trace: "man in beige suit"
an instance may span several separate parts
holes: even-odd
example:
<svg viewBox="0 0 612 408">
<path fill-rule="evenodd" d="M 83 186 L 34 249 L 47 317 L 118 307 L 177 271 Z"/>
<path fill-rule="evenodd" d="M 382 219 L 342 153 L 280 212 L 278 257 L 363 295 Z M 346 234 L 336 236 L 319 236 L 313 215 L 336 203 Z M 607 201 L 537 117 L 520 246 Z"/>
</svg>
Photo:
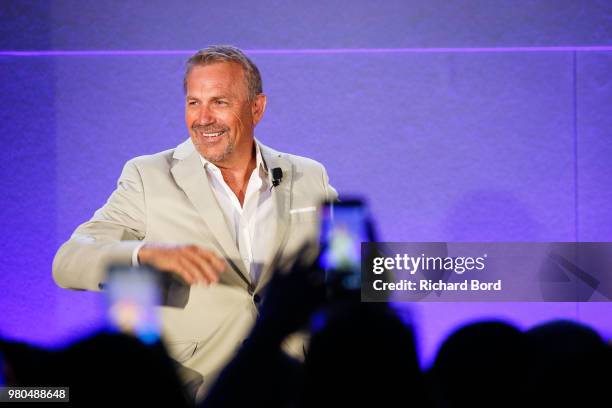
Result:
<svg viewBox="0 0 612 408">
<path fill-rule="evenodd" d="M 78 227 L 70 239 L 57 252 L 53 265 L 53 277 L 60 287 L 75 289 L 98 290 L 103 288 L 107 266 L 111 264 L 147 264 L 167 272 L 165 305 L 160 307 L 163 337 L 172 357 L 184 366 L 201 374 L 206 387 L 246 337 L 257 315 L 257 306 L 261 301 L 275 265 L 294 256 L 304 242 L 317 239 L 317 206 L 322 200 L 336 200 L 337 193 L 328 183 L 327 173 L 322 165 L 312 160 L 271 150 L 254 138 L 254 128 L 263 116 L 266 104 L 258 69 L 239 49 L 229 46 L 212 46 L 198 52 L 188 60 L 184 83 L 186 98 L 186 123 L 191 137 L 174 149 L 128 161 L 119 179 L 117 187 L 105 205 L 95 213 L 92 219 Z"/>
</svg>

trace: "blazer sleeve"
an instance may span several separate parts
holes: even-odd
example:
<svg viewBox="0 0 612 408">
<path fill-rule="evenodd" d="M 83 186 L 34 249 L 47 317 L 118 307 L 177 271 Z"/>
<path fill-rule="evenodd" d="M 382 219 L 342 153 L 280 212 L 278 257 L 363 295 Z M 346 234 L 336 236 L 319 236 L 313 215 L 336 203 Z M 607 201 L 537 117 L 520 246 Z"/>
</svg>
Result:
<svg viewBox="0 0 612 408">
<path fill-rule="evenodd" d="M 326 200 L 331 202 L 338 201 L 338 194 L 334 187 L 333 188 L 329 182 L 329 177 L 327 172 L 324 166 L 320 166 L 322 167 L 323 179 L 323 183 L 325 195 Z"/>
<path fill-rule="evenodd" d="M 96 211 L 91 219 L 78 227 L 74 232 L 69 240 L 60 247 L 55 256 L 53 263 L 53 278 L 60 287 L 73 289 L 100 290 L 106 275 L 107 265 L 116 264 L 132 265 L 132 254 L 146 234 L 145 191 L 141 175 L 135 161 L 131 160 L 125 166 L 117 183 L 117 187 L 103 207 Z"/>
</svg>

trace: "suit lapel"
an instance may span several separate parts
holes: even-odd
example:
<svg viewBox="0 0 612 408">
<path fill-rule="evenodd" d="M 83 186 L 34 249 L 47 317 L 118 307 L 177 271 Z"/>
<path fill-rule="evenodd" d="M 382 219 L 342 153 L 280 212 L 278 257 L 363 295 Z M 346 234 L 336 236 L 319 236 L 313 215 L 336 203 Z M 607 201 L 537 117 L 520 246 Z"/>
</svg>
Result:
<svg viewBox="0 0 612 408">
<path fill-rule="evenodd" d="M 171 172 L 178 186 L 183 190 L 206 224 L 217 248 L 228 261 L 234 270 L 241 275 L 243 281 L 249 283 L 249 278 L 236 245 L 232 237 L 224 216 L 216 200 L 202 164 L 200 157 L 189 139 L 176 148 L 173 158 L 177 160 L 176 164 L 171 168 Z"/>
<path fill-rule="evenodd" d="M 293 168 L 291 162 L 285 158 L 279 153 L 265 146 L 258 142 L 261 151 L 262 157 L 271 175 L 273 169 L 278 167 L 282 169 L 282 182 L 277 186 L 272 188 L 272 199 L 274 200 L 275 214 L 277 218 L 277 225 L 274 238 L 272 242 L 272 249 L 269 253 L 271 258 L 267 260 L 261 276 L 257 284 L 256 291 L 265 286 L 271 277 L 274 269 L 277 265 L 281 254 L 287 241 L 290 221 L 289 212 L 291 204 L 291 192 L 293 180 Z"/>
</svg>

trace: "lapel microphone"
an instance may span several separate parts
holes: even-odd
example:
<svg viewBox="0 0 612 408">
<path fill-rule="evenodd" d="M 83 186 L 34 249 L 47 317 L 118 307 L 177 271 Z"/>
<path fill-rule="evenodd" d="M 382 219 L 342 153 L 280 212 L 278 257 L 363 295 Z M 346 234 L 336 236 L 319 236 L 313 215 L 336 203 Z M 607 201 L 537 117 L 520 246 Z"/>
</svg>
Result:
<svg viewBox="0 0 612 408">
<path fill-rule="evenodd" d="M 277 167 L 272 169 L 272 187 L 276 187 L 277 186 L 281 183 L 283 175 L 282 169 L 279 167 Z"/>
</svg>

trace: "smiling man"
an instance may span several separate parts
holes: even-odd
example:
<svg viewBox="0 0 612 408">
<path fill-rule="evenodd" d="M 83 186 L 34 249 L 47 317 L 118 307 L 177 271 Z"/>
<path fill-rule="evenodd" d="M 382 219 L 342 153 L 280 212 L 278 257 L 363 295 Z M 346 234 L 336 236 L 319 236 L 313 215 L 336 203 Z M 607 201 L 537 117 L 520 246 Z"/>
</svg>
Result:
<svg viewBox="0 0 612 408">
<path fill-rule="evenodd" d="M 99 290 L 104 287 L 107 266 L 111 264 L 147 264 L 166 272 L 165 303 L 160 309 L 163 338 L 172 357 L 184 366 L 201 374 L 207 387 L 245 338 L 254 321 L 268 282 L 278 261 L 293 257 L 305 241 L 317 239 L 317 205 L 323 200 L 334 200 L 338 196 L 329 183 L 324 167 L 313 160 L 272 150 L 254 138 L 254 129 L 265 113 L 266 101 L 258 68 L 238 49 L 231 46 L 212 46 L 199 51 L 188 60 L 184 79 L 186 124 L 191 137 L 174 149 L 128 161 L 118 181 L 117 189 L 91 219 L 78 227 L 71 237 L 57 252 L 53 265 L 53 276 L 59 286 L 72 289 Z"/>
</svg>

